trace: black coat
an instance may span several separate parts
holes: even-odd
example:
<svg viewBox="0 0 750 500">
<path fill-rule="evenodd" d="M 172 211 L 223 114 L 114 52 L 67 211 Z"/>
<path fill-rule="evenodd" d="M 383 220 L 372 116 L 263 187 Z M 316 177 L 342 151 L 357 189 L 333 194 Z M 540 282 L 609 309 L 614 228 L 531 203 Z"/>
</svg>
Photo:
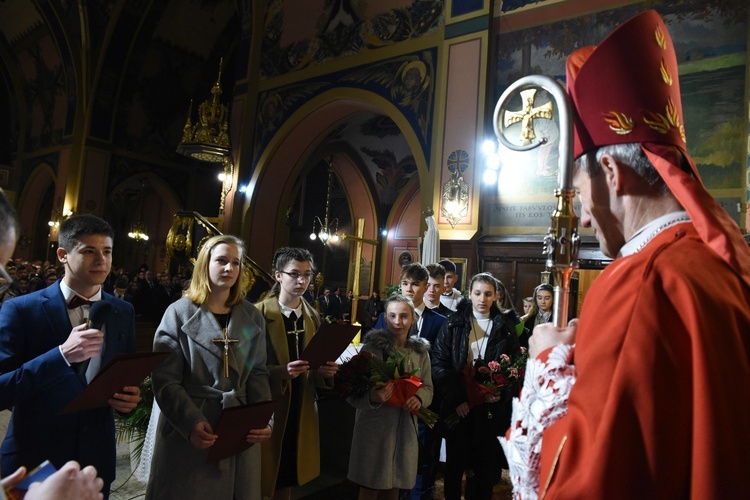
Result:
<svg viewBox="0 0 750 500">
<path fill-rule="evenodd" d="M 472 323 L 472 304 L 468 300 L 461 303 L 456 313 L 449 317 L 443 326 L 433 347 L 432 368 L 433 381 L 438 399 L 441 403 L 441 415 L 451 415 L 459 405 L 467 401 L 463 380 L 463 370 L 468 361 L 469 340 Z M 512 357 L 520 355 L 520 343 L 515 328 L 514 314 L 501 312 L 493 306 L 491 314 L 493 320 L 491 333 L 487 341 L 485 356 L 487 361 L 500 359 L 501 353 Z M 496 404 L 506 406 L 510 409 L 510 399 Z"/>
</svg>

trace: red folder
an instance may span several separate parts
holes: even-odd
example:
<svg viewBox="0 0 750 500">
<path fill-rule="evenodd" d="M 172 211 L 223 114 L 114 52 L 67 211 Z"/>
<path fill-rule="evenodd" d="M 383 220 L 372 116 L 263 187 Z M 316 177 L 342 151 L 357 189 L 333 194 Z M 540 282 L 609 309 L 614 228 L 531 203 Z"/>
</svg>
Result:
<svg viewBox="0 0 750 500">
<path fill-rule="evenodd" d="M 218 437 L 214 445 L 209 448 L 207 463 L 217 462 L 250 448 L 253 445 L 245 440 L 249 431 L 255 429 L 262 429 L 267 426 L 277 405 L 275 401 L 266 401 L 228 408 L 223 410 L 214 432 Z"/>
<path fill-rule="evenodd" d="M 139 386 L 147 376 L 169 356 L 172 352 L 141 352 L 115 355 L 111 359 L 89 384 L 84 391 L 65 408 L 62 413 L 78 412 L 80 411 L 108 406 L 108 401 L 116 392 L 120 392 L 124 386 Z"/>
<path fill-rule="evenodd" d="M 315 369 L 329 361 L 335 361 L 346 349 L 359 331 L 361 327 L 347 324 L 340 324 L 323 322 L 319 329 L 309 342 L 300 356 L 301 360 L 308 361 L 311 370 Z"/>
</svg>

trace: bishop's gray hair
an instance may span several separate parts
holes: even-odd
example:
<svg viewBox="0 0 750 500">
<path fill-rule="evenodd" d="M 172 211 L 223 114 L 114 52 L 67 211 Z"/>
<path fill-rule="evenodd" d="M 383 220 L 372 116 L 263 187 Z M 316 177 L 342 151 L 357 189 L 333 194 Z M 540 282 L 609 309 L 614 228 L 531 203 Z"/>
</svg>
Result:
<svg viewBox="0 0 750 500">
<path fill-rule="evenodd" d="M 586 153 L 576 160 L 576 168 L 580 169 L 587 173 L 591 179 L 596 176 L 601 172 L 601 159 L 606 154 L 612 156 L 617 162 L 628 166 L 652 188 L 661 193 L 665 193 L 669 190 L 663 180 L 642 149 L 640 143 L 625 143 L 604 146 Z"/>
</svg>

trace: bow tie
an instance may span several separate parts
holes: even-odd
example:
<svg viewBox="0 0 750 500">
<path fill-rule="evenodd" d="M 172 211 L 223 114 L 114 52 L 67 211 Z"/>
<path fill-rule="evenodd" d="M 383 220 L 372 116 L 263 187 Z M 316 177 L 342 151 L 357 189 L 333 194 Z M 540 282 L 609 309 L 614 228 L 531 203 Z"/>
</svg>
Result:
<svg viewBox="0 0 750 500">
<path fill-rule="evenodd" d="M 94 302 L 83 298 L 75 294 L 67 305 L 68 309 L 74 309 L 86 305 L 90 306 Z"/>
</svg>

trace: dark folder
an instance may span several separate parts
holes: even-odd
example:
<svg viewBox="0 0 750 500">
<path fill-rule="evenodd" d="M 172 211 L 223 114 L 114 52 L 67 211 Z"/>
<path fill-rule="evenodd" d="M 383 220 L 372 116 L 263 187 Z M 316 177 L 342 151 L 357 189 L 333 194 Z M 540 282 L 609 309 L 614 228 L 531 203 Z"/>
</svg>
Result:
<svg viewBox="0 0 750 500">
<path fill-rule="evenodd" d="M 217 462 L 250 448 L 253 445 L 245 440 L 249 431 L 255 429 L 262 429 L 267 426 L 276 407 L 276 401 L 266 401 L 223 409 L 214 432 L 218 437 L 214 445 L 209 448 L 208 452 L 207 463 Z"/>
<path fill-rule="evenodd" d="M 120 392 L 124 386 L 139 386 L 148 375 L 169 356 L 172 352 L 140 352 L 114 355 L 111 359 L 89 384 L 83 392 L 64 409 L 63 413 L 75 412 L 108 406 L 108 401 L 116 392 Z"/>
<path fill-rule="evenodd" d="M 323 322 L 300 356 L 301 360 L 309 361 L 310 369 L 315 369 L 329 361 L 335 361 L 346 349 L 359 331 L 361 327 L 348 324 L 340 324 Z"/>
</svg>

